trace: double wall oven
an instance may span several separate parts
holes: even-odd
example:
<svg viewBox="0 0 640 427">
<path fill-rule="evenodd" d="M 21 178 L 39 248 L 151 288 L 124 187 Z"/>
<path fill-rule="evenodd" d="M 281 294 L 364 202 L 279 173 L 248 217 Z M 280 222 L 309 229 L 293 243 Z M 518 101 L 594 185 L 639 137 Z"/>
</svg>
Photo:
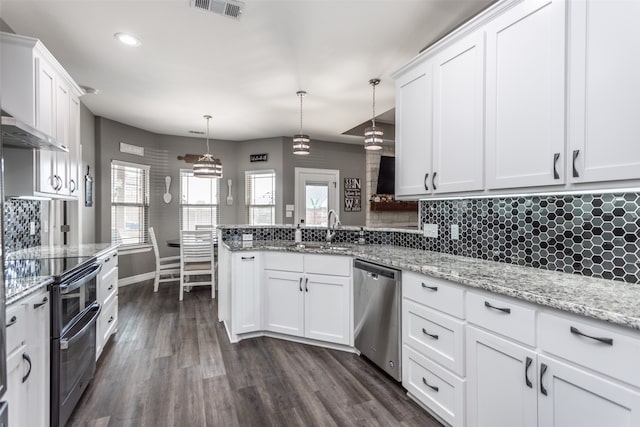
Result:
<svg viewBox="0 0 640 427">
<path fill-rule="evenodd" d="M 94 258 L 90 258 L 58 277 L 50 287 L 51 303 L 51 427 L 64 426 L 95 372 L 96 362 L 96 324 L 101 308 L 97 301 L 97 277 L 101 268 Z"/>
</svg>

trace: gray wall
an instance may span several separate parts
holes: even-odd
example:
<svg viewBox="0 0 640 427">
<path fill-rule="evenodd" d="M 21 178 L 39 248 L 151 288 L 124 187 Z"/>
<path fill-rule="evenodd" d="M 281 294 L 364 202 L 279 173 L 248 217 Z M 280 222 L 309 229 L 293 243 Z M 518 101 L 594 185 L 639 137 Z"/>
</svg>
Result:
<svg viewBox="0 0 640 427">
<path fill-rule="evenodd" d="M 82 184 L 82 192 L 77 203 L 81 203 L 82 219 L 82 243 L 109 242 L 101 239 L 96 240 L 96 203 L 91 207 L 85 207 L 85 181 L 84 177 L 87 172 L 87 166 L 90 166 L 90 174 L 95 178 L 96 174 L 95 149 L 95 117 L 89 109 L 81 103 L 81 117 L 80 121 L 82 158 L 80 173 L 80 180 Z"/>
<path fill-rule="evenodd" d="M 283 142 L 283 162 L 284 166 L 283 181 L 284 205 L 295 203 L 294 189 L 295 185 L 295 167 L 327 169 L 336 169 L 340 171 L 339 195 L 340 207 L 340 220 L 345 225 L 365 225 L 365 220 L 364 206 L 360 212 L 344 212 L 344 178 L 361 178 L 361 182 L 365 184 L 365 150 L 361 144 L 346 144 L 312 140 L 310 154 L 306 156 L 294 155 L 292 151 L 292 138 L 284 137 Z M 294 222 L 295 218 L 284 218 L 284 223 L 290 224 Z M 365 203 L 363 190 L 361 204 Z"/>
</svg>

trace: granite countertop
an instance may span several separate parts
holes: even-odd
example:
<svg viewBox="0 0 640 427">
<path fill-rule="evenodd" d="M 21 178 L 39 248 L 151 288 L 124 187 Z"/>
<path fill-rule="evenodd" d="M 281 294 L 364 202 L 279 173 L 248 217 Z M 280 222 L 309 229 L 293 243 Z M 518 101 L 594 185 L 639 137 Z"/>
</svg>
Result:
<svg viewBox="0 0 640 427">
<path fill-rule="evenodd" d="M 69 257 L 85 257 L 98 256 L 117 247 L 117 244 L 105 243 L 95 243 L 91 244 L 86 244 L 66 246 L 40 246 L 9 252 L 6 253 L 6 261 L 14 261 L 26 259 L 60 258 Z M 53 277 L 49 276 L 34 275 L 26 277 L 7 278 L 5 274 L 5 304 L 10 305 L 48 285 L 53 282 Z"/>
<path fill-rule="evenodd" d="M 88 244 L 61 246 L 38 246 L 6 253 L 6 260 L 29 259 L 52 258 L 75 257 L 83 257 L 98 256 L 118 246 L 118 244 L 106 243 L 92 243 Z"/>
<path fill-rule="evenodd" d="M 515 265 L 396 246 L 335 244 L 335 248 L 316 247 L 318 242 L 311 243 L 312 247 L 299 247 L 290 241 L 253 241 L 251 246 L 225 241 L 225 247 L 232 251 L 267 250 L 353 256 L 361 259 L 448 280 L 475 288 L 504 295 L 623 326 L 640 330 L 640 285 Z"/>
</svg>

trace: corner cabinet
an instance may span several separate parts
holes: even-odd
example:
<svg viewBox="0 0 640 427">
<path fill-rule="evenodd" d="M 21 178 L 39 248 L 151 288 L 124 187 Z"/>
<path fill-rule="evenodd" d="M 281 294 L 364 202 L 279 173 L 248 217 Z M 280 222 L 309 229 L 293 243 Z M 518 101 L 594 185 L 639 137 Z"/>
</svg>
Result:
<svg viewBox="0 0 640 427">
<path fill-rule="evenodd" d="M 79 97 L 84 93 L 81 89 L 39 40 L 12 34 L 0 33 L 0 73 L 2 77 L 0 84 L 3 111 L 43 132 L 57 140 L 67 148 L 67 152 L 59 151 L 35 150 L 33 182 L 27 183 L 31 188 L 22 188 L 14 194 L 10 187 L 5 194 L 12 195 L 34 194 L 41 196 L 68 199 L 78 199 L 80 191 L 79 175 L 80 155 L 80 104 Z M 11 159 L 8 155 L 8 168 L 12 168 Z"/>
<path fill-rule="evenodd" d="M 7 391 L 6 398 L 10 405 L 9 418 L 9 426 L 49 426 L 50 380 L 50 311 L 49 294 L 46 287 L 22 301 L 7 307 L 6 317 L 7 385 Z"/>
<path fill-rule="evenodd" d="M 98 257 L 98 262 L 102 267 L 97 280 L 97 299 L 103 309 L 97 321 L 96 346 L 96 360 L 100 357 L 110 337 L 117 331 L 118 317 L 118 252 L 116 248 L 105 253 Z"/>
</svg>

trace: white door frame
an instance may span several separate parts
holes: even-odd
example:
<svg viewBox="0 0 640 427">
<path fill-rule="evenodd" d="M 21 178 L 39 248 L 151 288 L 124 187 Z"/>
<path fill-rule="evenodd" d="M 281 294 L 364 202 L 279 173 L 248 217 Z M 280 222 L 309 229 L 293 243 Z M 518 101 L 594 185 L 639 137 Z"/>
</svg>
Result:
<svg viewBox="0 0 640 427">
<path fill-rule="evenodd" d="M 302 182 L 306 182 L 305 176 L 309 176 L 311 181 L 330 182 L 334 182 L 333 186 L 329 185 L 328 205 L 328 209 L 334 209 L 340 214 L 340 198 L 339 194 L 340 186 L 340 170 L 324 169 L 303 168 L 295 167 L 294 201 L 295 205 L 294 218 L 294 224 L 300 223 L 301 215 L 304 211 L 304 185 L 301 185 Z"/>
</svg>

